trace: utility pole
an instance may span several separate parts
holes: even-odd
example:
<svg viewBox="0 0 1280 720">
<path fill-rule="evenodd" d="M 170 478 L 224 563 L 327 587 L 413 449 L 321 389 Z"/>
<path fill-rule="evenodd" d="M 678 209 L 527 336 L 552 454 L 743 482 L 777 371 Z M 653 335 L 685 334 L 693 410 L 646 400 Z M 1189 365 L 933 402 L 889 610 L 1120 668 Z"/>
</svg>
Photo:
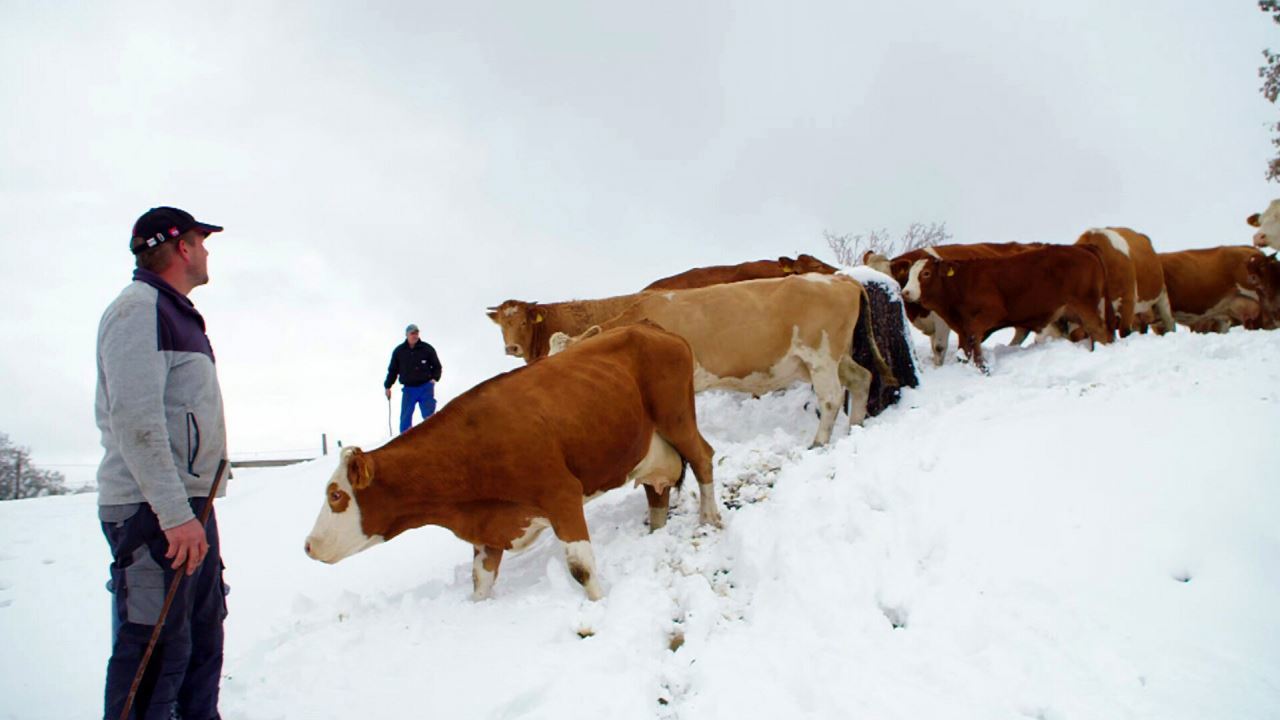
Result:
<svg viewBox="0 0 1280 720">
<path fill-rule="evenodd" d="M 22 464 L 22 457 L 20 453 L 15 453 L 16 459 L 16 464 L 13 499 L 19 499 L 20 495 Z"/>
<path fill-rule="evenodd" d="M 327 433 L 322 433 L 322 455 L 327 456 L 328 452 L 327 437 Z"/>
</svg>

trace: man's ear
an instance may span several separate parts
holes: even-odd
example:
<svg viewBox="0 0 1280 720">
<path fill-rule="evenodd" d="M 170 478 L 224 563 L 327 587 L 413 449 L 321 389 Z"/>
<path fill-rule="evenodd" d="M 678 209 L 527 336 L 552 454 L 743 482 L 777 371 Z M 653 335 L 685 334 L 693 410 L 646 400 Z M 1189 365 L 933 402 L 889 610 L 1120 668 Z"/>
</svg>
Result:
<svg viewBox="0 0 1280 720">
<path fill-rule="evenodd" d="M 353 489 L 363 489 L 369 486 L 373 477 L 374 466 L 372 458 L 363 453 L 360 449 L 356 448 L 350 454 L 347 460 L 347 471 L 348 479 Z"/>
</svg>

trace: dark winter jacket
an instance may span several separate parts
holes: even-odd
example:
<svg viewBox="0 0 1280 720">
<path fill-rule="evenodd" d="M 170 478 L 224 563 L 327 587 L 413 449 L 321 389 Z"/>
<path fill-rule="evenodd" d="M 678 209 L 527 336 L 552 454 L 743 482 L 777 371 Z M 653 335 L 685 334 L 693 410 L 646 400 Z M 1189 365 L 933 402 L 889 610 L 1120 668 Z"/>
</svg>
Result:
<svg viewBox="0 0 1280 720">
<path fill-rule="evenodd" d="M 383 386 L 389 389 L 394 383 L 398 375 L 402 385 L 413 387 L 419 386 L 431 381 L 437 381 L 441 378 L 442 367 L 435 350 L 429 343 L 419 340 L 411 349 L 407 340 L 394 349 Z"/>
<path fill-rule="evenodd" d="M 204 320 L 191 301 L 155 274 L 138 268 L 133 281 L 103 313 L 97 339 L 98 380 L 95 409 L 105 453 L 98 470 L 99 506 L 148 502 L 165 530 L 194 518 L 187 498 L 207 496 L 221 460 L 227 457 L 223 403 Z"/>
</svg>

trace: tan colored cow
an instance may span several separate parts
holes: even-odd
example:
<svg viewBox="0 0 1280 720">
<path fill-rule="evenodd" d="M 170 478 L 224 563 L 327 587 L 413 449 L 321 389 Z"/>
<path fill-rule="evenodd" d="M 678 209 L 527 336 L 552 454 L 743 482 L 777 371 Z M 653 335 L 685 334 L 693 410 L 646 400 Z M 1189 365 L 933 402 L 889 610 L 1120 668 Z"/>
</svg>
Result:
<svg viewBox="0 0 1280 720">
<path fill-rule="evenodd" d="M 1174 318 L 1195 332 L 1226 332 L 1232 325 L 1239 324 L 1251 329 L 1275 327 L 1274 288 L 1268 276 L 1269 261 L 1259 249 L 1246 246 L 1225 246 L 1159 254 Z"/>
<path fill-rule="evenodd" d="M 576 301 L 574 311 L 562 304 L 554 315 L 542 311 L 543 306 L 507 301 L 490 312 L 490 318 L 501 325 L 507 348 L 542 347 L 540 338 L 560 332 L 575 338 L 596 324 L 609 329 L 647 320 L 684 338 L 695 352 L 694 390 L 722 389 L 761 394 L 784 388 L 797 381 L 810 381 L 818 398 L 820 423 L 812 445 L 828 443 L 845 388 L 851 393 L 851 424 L 860 424 L 864 418 L 872 373 L 852 360 L 851 349 L 856 328 L 859 341 L 875 347 L 865 318 L 860 318 L 866 291 L 854 280 L 845 276 L 810 273 L 777 279 L 747 281 L 695 289 L 653 292 L 628 297 L 629 306 L 610 317 L 583 323 L 572 321 L 602 314 L 592 303 L 615 307 L 617 298 L 603 301 Z M 889 374 L 886 366 L 878 365 L 877 370 Z"/>
<path fill-rule="evenodd" d="M 474 547 L 473 580 L 475 599 L 489 597 L 504 551 L 525 549 L 548 525 L 564 545 L 570 572 L 593 601 L 602 596 L 583 508 L 584 500 L 633 480 L 646 487 L 651 530 L 665 525 L 669 493 L 689 463 L 699 484 L 701 523 L 720 524 L 712 480 L 712 448 L 698 432 L 692 383 L 693 357 L 687 342 L 652 326 L 632 326 L 605 334 L 553 358 L 493 378 L 458 396 L 432 417 L 372 452 L 346 447 L 325 490 L 325 502 L 304 547 L 308 556 L 331 564 L 413 528 L 428 525 L 443 526 Z"/>
<path fill-rule="evenodd" d="M 1075 243 L 1097 247 L 1107 268 L 1108 284 L 1108 296 L 1116 315 L 1120 335 L 1125 336 L 1136 330 L 1144 330 L 1153 319 L 1158 320 L 1157 331 L 1162 334 L 1176 329 L 1165 286 L 1163 269 L 1148 236 L 1125 227 L 1109 227 L 1086 230 Z"/>
</svg>

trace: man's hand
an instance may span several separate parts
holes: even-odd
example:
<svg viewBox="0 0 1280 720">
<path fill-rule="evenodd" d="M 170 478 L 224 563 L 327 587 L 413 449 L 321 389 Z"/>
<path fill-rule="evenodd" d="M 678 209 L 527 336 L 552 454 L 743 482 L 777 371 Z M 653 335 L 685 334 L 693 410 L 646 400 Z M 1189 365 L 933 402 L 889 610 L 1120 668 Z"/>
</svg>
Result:
<svg viewBox="0 0 1280 720">
<path fill-rule="evenodd" d="M 209 547 L 205 531 L 198 519 L 192 519 L 187 522 L 164 531 L 168 544 L 168 549 L 164 557 L 173 559 L 172 568 L 179 571 L 185 563 L 187 576 L 193 574 L 208 553 Z"/>
<path fill-rule="evenodd" d="M 392 393 L 390 388 L 385 388 L 385 395 L 387 399 L 391 398 Z"/>
</svg>

